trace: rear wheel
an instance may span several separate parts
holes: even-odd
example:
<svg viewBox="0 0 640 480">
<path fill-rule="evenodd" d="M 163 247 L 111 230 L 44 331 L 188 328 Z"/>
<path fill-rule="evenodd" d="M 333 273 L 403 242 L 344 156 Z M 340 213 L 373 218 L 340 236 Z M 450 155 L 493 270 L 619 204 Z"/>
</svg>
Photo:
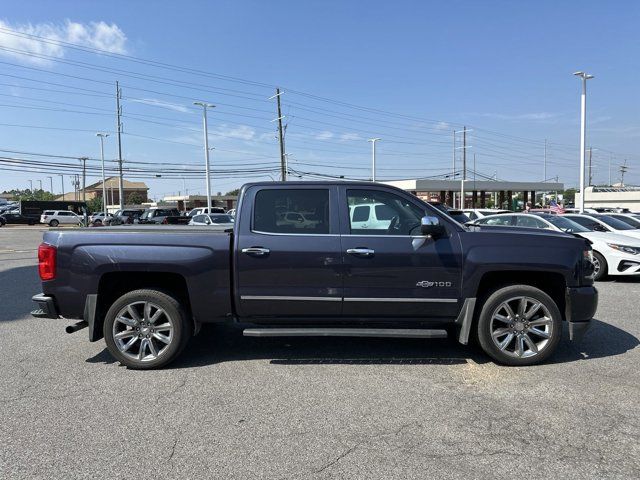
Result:
<svg viewBox="0 0 640 480">
<path fill-rule="evenodd" d="M 608 269 L 608 265 L 606 259 L 599 252 L 593 251 L 594 280 L 600 280 L 604 279 L 607 275 Z"/>
<path fill-rule="evenodd" d="M 555 350 L 560 340 L 562 332 L 562 316 L 554 300 L 544 292 L 534 287 L 523 285 L 515 285 L 499 289 L 489 296 L 482 308 L 478 321 L 478 339 L 483 350 L 497 362 L 505 365 L 520 366 L 537 364 L 548 358 Z"/>
<path fill-rule="evenodd" d="M 54 219 L 49 222 L 49 225 L 52 227 L 57 227 L 59 225 L 59 221 Z"/>
<path fill-rule="evenodd" d="M 104 323 L 103 332 L 109 352 L 122 364 L 133 369 L 151 369 L 165 366 L 175 359 L 185 347 L 192 333 L 192 326 L 184 310 L 176 299 L 166 293 L 155 290 L 135 290 L 124 295 L 115 301 L 107 313 Z"/>
</svg>

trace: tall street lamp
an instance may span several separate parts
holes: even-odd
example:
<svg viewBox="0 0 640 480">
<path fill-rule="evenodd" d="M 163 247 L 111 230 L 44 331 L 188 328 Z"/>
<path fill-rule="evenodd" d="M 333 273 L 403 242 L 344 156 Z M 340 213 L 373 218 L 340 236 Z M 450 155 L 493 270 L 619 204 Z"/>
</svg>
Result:
<svg viewBox="0 0 640 480">
<path fill-rule="evenodd" d="M 105 138 L 109 136 L 109 134 L 101 132 L 95 133 L 100 139 L 101 156 L 102 166 L 102 176 L 103 206 L 103 211 L 106 215 L 107 210 L 106 207 L 106 188 L 105 181 L 104 158 L 104 142 Z"/>
<path fill-rule="evenodd" d="M 53 180 L 52 176 L 47 176 L 47 177 L 50 181 L 50 189 L 52 190 L 50 190 L 53 195 Z"/>
<path fill-rule="evenodd" d="M 372 138 L 368 140 L 368 141 L 372 143 L 372 182 L 376 182 L 376 141 L 378 141 L 382 139 L 380 138 Z"/>
<path fill-rule="evenodd" d="M 574 72 L 574 75 L 582 79 L 581 108 L 581 124 L 580 147 L 580 180 L 579 182 L 581 195 L 580 196 L 579 211 L 584 214 L 585 191 L 584 187 L 585 169 L 586 132 L 586 81 L 595 77 L 582 71 Z"/>
<path fill-rule="evenodd" d="M 208 213 L 211 213 L 212 204 L 211 199 L 210 183 L 209 162 L 208 130 L 207 119 L 207 108 L 214 108 L 215 105 L 204 102 L 194 102 L 194 105 L 201 106 L 203 109 L 203 119 L 204 139 L 205 161 L 206 188 L 207 202 L 207 209 Z"/>
</svg>

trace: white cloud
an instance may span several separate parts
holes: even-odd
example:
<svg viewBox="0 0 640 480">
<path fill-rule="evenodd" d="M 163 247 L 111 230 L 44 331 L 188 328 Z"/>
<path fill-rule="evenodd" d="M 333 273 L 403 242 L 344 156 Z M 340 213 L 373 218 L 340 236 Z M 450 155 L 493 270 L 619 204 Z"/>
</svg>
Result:
<svg viewBox="0 0 640 480">
<path fill-rule="evenodd" d="M 334 137 L 334 136 L 333 132 L 329 131 L 323 131 L 314 136 L 316 140 L 328 140 Z"/>
<path fill-rule="evenodd" d="M 141 99 L 127 99 L 128 102 L 138 103 L 155 106 L 168 109 L 179 112 L 186 113 L 190 112 L 190 109 L 183 105 L 167 102 L 154 98 L 143 98 Z"/>
<path fill-rule="evenodd" d="M 44 65 L 49 65 L 52 60 L 28 55 L 28 54 L 49 56 L 57 58 L 64 58 L 66 50 L 64 46 L 55 42 L 68 42 L 87 47 L 100 49 L 107 52 L 123 54 L 127 52 L 126 45 L 127 38 L 123 31 L 115 24 L 108 24 L 102 21 L 98 22 L 80 23 L 68 20 L 62 24 L 46 23 L 30 24 L 12 24 L 0 19 L 0 46 L 20 51 L 0 50 L 0 55 L 17 58 L 23 62 Z M 42 37 L 51 42 L 44 42 L 37 38 L 28 37 L 27 35 Z"/>
<path fill-rule="evenodd" d="M 451 125 L 449 123 L 442 121 L 441 121 L 437 123 L 434 128 L 436 130 L 442 131 L 443 130 L 449 130 L 451 129 Z"/>
<path fill-rule="evenodd" d="M 229 127 L 226 125 L 222 125 L 214 132 L 217 134 L 227 138 L 234 138 L 248 141 L 255 139 L 256 133 L 254 129 L 248 126 L 244 125 L 240 125 L 236 127 Z"/>
<path fill-rule="evenodd" d="M 345 133 L 340 136 L 340 140 L 345 142 L 352 141 L 357 141 L 362 140 L 362 138 L 359 134 L 355 133 Z"/>
</svg>

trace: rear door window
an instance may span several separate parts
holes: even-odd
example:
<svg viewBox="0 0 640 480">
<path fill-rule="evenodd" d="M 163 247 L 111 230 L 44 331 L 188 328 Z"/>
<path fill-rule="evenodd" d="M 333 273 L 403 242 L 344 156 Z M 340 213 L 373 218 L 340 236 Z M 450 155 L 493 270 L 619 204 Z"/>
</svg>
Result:
<svg viewBox="0 0 640 480">
<path fill-rule="evenodd" d="M 253 231 L 271 233 L 325 234 L 330 231 L 330 198 L 328 189 L 265 189 L 258 191 L 255 197 L 253 225 Z"/>
</svg>

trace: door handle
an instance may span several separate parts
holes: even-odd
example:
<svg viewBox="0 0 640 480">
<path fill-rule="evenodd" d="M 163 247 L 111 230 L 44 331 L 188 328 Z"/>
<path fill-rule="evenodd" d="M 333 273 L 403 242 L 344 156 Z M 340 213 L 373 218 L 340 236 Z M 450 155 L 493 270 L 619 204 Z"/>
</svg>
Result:
<svg viewBox="0 0 640 480">
<path fill-rule="evenodd" d="M 250 247 L 248 248 L 244 248 L 240 251 L 243 253 L 252 256 L 264 256 L 268 255 L 271 251 L 267 248 L 259 247 Z"/>
<path fill-rule="evenodd" d="M 352 249 L 347 249 L 346 253 L 356 256 L 367 257 L 371 257 L 373 256 L 375 252 L 373 249 L 365 248 L 350 248 Z"/>
</svg>

